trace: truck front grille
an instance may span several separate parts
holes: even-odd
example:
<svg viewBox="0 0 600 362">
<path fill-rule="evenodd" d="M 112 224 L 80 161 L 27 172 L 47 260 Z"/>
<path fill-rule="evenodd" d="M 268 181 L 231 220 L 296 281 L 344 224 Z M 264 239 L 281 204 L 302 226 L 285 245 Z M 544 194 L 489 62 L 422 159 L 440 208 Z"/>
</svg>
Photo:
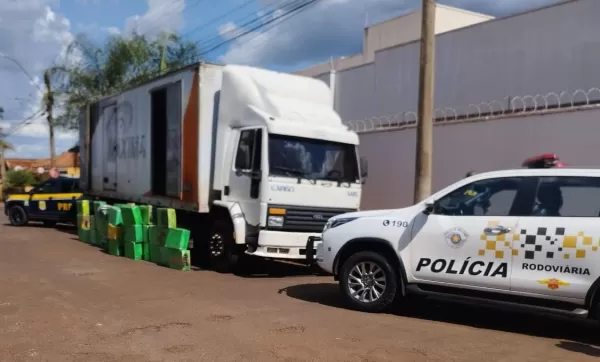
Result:
<svg viewBox="0 0 600 362">
<path fill-rule="evenodd" d="M 268 230 L 273 230 L 293 232 L 321 232 L 329 218 L 345 213 L 357 211 L 354 209 L 341 209 L 310 207 L 276 205 L 275 205 L 269 205 L 269 209 L 274 208 L 286 210 L 284 217 L 284 223 L 282 227 L 267 227 Z"/>
</svg>

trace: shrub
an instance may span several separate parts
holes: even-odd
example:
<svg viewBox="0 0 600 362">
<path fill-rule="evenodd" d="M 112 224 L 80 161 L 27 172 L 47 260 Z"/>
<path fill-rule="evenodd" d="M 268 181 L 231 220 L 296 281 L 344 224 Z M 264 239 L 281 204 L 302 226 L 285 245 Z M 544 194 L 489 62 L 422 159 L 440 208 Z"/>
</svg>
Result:
<svg viewBox="0 0 600 362">
<path fill-rule="evenodd" d="M 23 187 L 27 185 L 32 185 L 37 183 L 35 178 L 33 174 L 27 171 L 22 170 L 18 171 L 8 171 L 6 174 L 6 187 Z"/>
</svg>

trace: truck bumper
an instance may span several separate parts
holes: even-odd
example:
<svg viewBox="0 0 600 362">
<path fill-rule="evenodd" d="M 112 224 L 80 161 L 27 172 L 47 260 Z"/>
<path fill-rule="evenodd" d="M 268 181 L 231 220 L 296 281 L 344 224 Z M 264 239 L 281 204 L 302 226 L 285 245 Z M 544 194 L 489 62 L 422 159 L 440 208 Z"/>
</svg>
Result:
<svg viewBox="0 0 600 362">
<path fill-rule="evenodd" d="M 319 237 L 320 233 L 298 233 L 263 230 L 259 232 L 258 245 L 253 252 L 247 252 L 247 254 L 261 257 L 282 259 L 303 260 L 307 259 L 307 240 L 311 237 Z M 309 251 L 314 254 L 315 252 L 314 247 Z"/>
</svg>

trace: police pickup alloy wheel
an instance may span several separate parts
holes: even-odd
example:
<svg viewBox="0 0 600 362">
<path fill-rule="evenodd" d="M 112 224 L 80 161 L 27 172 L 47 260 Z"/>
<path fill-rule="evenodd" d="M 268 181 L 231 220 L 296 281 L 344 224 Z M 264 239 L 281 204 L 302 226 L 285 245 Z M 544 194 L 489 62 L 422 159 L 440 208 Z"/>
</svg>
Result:
<svg viewBox="0 0 600 362">
<path fill-rule="evenodd" d="M 380 254 L 375 252 L 365 251 L 353 255 L 346 260 L 342 266 L 339 277 L 340 281 L 340 288 L 346 302 L 351 308 L 362 311 L 369 312 L 380 312 L 387 308 L 395 299 L 397 291 L 397 276 L 387 259 Z"/>
<path fill-rule="evenodd" d="M 23 226 L 27 224 L 28 223 L 28 219 L 27 214 L 24 209 L 20 206 L 16 205 L 17 206 L 12 206 L 8 211 L 9 220 L 11 225 L 16 226 Z"/>
</svg>

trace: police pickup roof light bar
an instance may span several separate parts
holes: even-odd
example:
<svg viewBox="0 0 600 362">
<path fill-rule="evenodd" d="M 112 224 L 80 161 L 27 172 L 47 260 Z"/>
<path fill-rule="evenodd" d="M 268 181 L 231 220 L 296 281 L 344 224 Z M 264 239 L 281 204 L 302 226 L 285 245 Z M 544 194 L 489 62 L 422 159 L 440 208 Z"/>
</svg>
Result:
<svg viewBox="0 0 600 362">
<path fill-rule="evenodd" d="M 522 167 L 527 168 L 556 168 L 567 167 L 559 158 L 556 154 L 544 154 L 537 156 L 531 157 L 527 159 L 522 163 Z"/>
</svg>

